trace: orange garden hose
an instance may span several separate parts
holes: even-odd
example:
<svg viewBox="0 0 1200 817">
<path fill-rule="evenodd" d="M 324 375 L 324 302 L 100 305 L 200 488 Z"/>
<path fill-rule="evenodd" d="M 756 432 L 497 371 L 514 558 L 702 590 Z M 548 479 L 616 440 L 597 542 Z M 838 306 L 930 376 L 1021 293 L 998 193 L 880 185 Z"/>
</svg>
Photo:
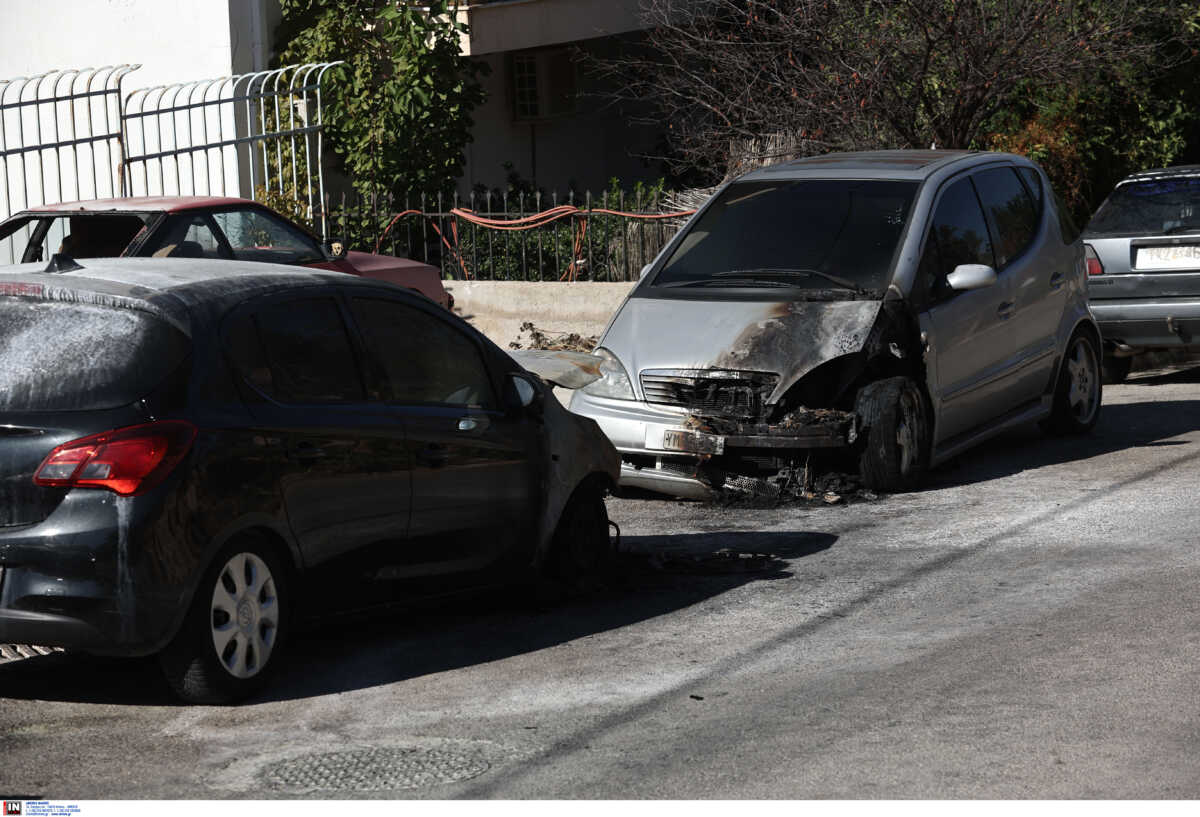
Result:
<svg viewBox="0 0 1200 817">
<path fill-rule="evenodd" d="M 414 215 L 423 217 L 428 220 L 442 242 L 455 258 L 466 279 L 472 278 L 459 249 L 458 218 L 463 219 L 477 226 L 503 231 L 524 231 L 541 227 L 565 218 L 576 218 L 577 224 L 573 246 L 573 259 L 558 280 L 576 280 L 587 227 L 588 218 L 592 215 L 608 215 L 633 219 L 650 220 L 674 219 L 687 217 L 695 213 L 695 209 L 670 213 L 644 213 L 624 212 L 603 208 L 586 210 L 570 205 L 561 205 L 524 217 L 508 219 L 496 219 L 480 216 L 470 209 L 452 208 L 449 212 L 452 217 L 451 226 L 452 243 L 438 226 L 435 216 L 415 209 L 408 209 L 393 215 L 375 245 L 376 254 L 394 225 L 403 217 Z"/>
</svg>

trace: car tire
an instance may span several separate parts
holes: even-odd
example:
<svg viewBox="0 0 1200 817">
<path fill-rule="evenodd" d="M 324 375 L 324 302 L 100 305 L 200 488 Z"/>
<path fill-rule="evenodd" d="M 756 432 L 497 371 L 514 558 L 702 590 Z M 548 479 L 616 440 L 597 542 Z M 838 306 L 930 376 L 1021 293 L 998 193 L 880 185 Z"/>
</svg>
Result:
<svg viewBox="0 0 1200 817">
<path fill-rule="evenodd" d="M 556 529 L 543 573 L 545 578 L 561 590 L 576 593 L 595 587 L 612 567 L 613 546 L 609 536 L 609 522 L 603 492 L 597 485 L 585 484 L 576 489 L 563 511 Z"/>
<path fill-rule="evenodd" d="M 1057 435 L 1070 435 L 1088 433 L 1098 421 L 1102 397 L 1100 355 L 1097 342 L 1090 332 L 1080 329 L 1072 335 L 1061 362 L 1053 396 L 1051 414 L 1040 423 L 1045 432 Z"/>
<path fill-rule="evenodd" d="M 1119 358 L 1109 355 L 1105 355 L 1102 360 L 1103 384 L 1118 384 L 1123 382 L 1130 372 L 1133 360 L 1132 356 Z"/>
<path fill-rule="evenodd" d="M 931 444 L 930 412 L 923 393 L 914 381 L 907 377 L 893 377 L 872 383 L 860 390 L 855 405 L 862 428 L 858 464 L 862 485 L 872 491 L 891 492 L 909 491 L 918 488 L 928 467 Z"/>
<path fill-rule="evenodd" d="M 263 688 L 278 664 L 290 625 L 290 588 L 286 569 L 274 550 L 257 539 L 242 539 L 223 549 L 206 572 L 196 590 L 193 603 L 178 634 L 158 658 L 168 682 L 178 697 L 191 704 L 229 704 L 248 697 Z"/>
</svg>

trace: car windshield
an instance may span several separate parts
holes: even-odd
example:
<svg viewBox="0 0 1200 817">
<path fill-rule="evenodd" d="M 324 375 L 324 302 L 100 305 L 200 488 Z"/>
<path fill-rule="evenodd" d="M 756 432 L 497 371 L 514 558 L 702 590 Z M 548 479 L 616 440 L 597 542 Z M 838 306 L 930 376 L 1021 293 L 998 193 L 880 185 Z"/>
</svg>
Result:
<svg viewBox="0 0 1200 817">
<path fill-rule="evenodd" d="M 903 232 L 918 184 L 906 181 L 854 180 L 784 180 L 743 182 L 730 185 L 695 222 L 652 282 L 655 288 L 718 287 L 785 288 L 843 292 L 847 298 L 877 293 L 886 288 L 898 242 Z"/>
<path fill-rule="evenodd" d="M 1200 232 L 1200 177 L 1177 177 L 1171 178 L 1151 179 L 1123 184 L 1116 188 L 1091 219 L 1085 232 L 1090 235 L 1161 235 Z"/>
</svg>

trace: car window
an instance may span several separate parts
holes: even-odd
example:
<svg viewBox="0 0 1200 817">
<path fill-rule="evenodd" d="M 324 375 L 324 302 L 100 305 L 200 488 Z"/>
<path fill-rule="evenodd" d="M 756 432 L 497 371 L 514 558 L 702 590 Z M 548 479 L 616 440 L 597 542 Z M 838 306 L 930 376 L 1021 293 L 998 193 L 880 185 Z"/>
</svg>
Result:
<svg viewBox="0 0 1200 817">
<path fill-rule="evenodd" d="M 247 381 L 272 398 L 284 403 L 319 404 L 358 402 L 366 399 L 355 356 L 337 304 L 332 298 L 324 297 L 289 301 L 270 305 L 255 311 L 250 319 L 235 323 L 227 339 L 227 347 L 236 367 Z"/>
<path fill-rule="evenodd" d="M 1109 196 L 1095 213 L 1085 230 L 1090 235 L 1159 235 L 1200 231 L 1200 177 L 1170 177 L 1122 183 Z"/>
<path fill-rule="evenodd" d="M 145 225 L 147 217 L 142 215 L 102 213 L 35 217 L 4 240 L 7 246 L 0 246 L 0 259 L 12 258 L 12 263 L 48 261 L 53 254 L 61 253 L 73 258 L 119 257 Z"/>
<path fill-rule="evenodd" d="M 782 180 L 738 182 L 727 187 L 690 227 L 651 285 L 656 288 L 709 287 L 714 293 L 727 286 L 788 286 L 800 289 L 847 289 L 829 276 L 868 290 L 884 290 L 889 282 L 893 260 L 918 185 L 912 181 L 828 179 Z"/>
<path fill-rule="evenodd" d="M 425 404 L 488 408 L 496 408 L 493 388 L 478 345 L 464 333 L 444 321 L 416 308 L 384 299 L 354 298 L 352 310 L 371 355 L 387 379 L 391 401 L 406 404 Z"/>
<path fill-rule="evenodd" d="M 319 245 L 311 238 L 279 218 L 255 208 L 214 212 L 212 216 L 218 227 L 227 239 L 235 258 L 241 260 L 289 264 L 306 264 L 325 260 L 325 256 Z"/>
<path fill-rule="evenodd" d="M 933 220 L 933 233 L 937 243 L 938 276 L 943 279 L 961 264 L 983 264 L 995 267 L 995 260 L 987 227 L 975 190 L 969 178 L 963 178 L 950 185 L 943 194 L 936 208 Z"/>
<path fill-rule="evenodd" d="M 33 217 L 25 216 L 13 218 L 0 227 L 0 263 L 14 264 L 21 263 L 27 248 L 33 238 L 35 231 L 41 220 Z M 39 257 L 32 257 L 31 261 L 43 260 Z"/>
<path fill-rule="evenodd" d="M 1036 237 L 1038 224 L 1037 213 L 1034 203 L 1012 167 L 999 167 L 978 171 L 973 177 L 980 200 L 990 219 L 997 269 L 1002 269 L 1028 249 Z"/>
<path fill-rule="evenodd" d="M 144 397 L 183 361 L 190 350 L 191 342 L 183 333 L 166 322 L 141 311 L 65 301 L 44 301 L 28 297 L 0 295 L 0 412 L 75 411 L 109 409 L 128 404 Z M 36 291 L 41 285 L 25 285 Z"/>
<path fill-rule="evenodd" d="M 212 223 L 208 215 L 203 213 L 184 213 L 169 216 L 160 227 L 156 229 L 139 251 L 141 255 L 157 257 L 206 258 L 213 259 L 230 259 L 230 255 L 213 229 Z"/>
<path fill-rule="evenodd" d="M 1017 169 L 1019 174 L 1036 205 L 1039 215 L 1044 205 L 1044 192 L 1040 176 L 1034 168 L 1028 167 L 1021 167 Z"/>
</svg>

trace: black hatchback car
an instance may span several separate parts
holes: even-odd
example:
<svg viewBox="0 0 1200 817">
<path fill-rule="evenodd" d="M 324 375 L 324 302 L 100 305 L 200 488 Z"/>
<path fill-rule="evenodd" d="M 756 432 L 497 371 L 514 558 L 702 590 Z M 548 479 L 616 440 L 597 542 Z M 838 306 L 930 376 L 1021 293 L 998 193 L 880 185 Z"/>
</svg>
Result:
<svg viewBox="0 0 1200 817">
<path fill-rule="evenodd" d="M 566 412 L 535 377 L 460 319 L 399 287 L 350 276 L 249 263 L 162 259 L 88 259 L 85 266 L 57 256 L 49 268 L 27 264 L 0 271 L 0 643 L 30 643 L 125 655 L 157 654 L 176 694 L 191 702 L 228 702 L 255 692 L 274 669 L 295 613 L 369 607 L 489 585 L 543 569 L 565 576 L 596 566 L 610 544 L 603 496 L 618 476 L 619 457 L 593 421 Z"/>
</svg>

